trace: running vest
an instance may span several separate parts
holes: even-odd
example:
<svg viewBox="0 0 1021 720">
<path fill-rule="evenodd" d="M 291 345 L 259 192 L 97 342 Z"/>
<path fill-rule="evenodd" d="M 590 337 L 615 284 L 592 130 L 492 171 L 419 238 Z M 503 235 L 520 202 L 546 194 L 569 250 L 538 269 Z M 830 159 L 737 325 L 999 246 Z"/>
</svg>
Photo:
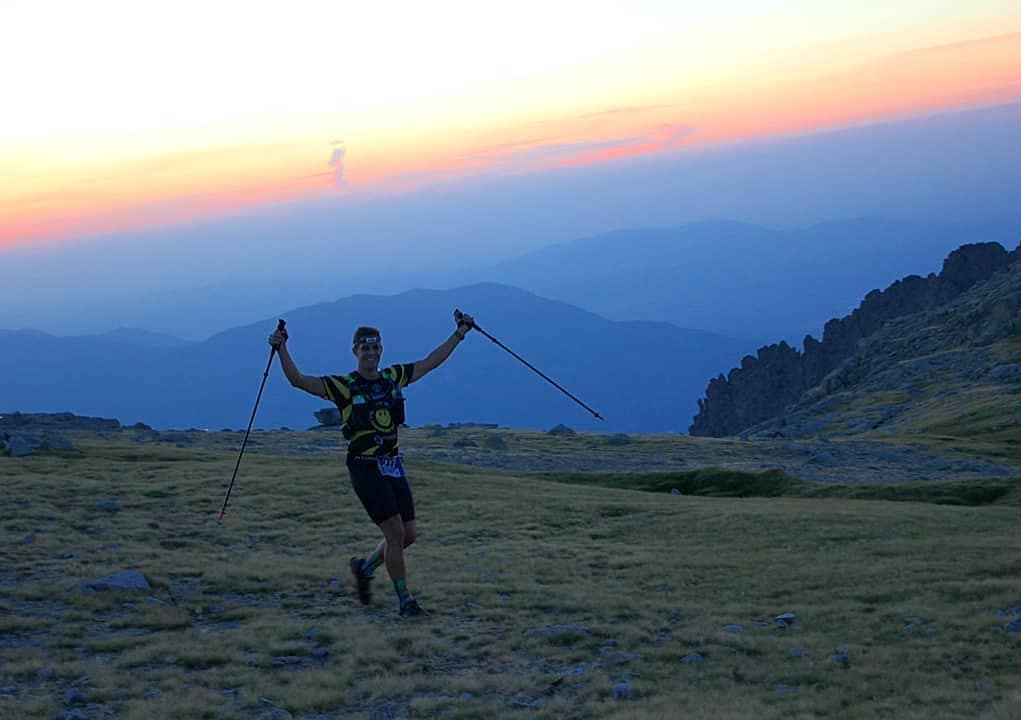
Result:
<svg viewBox="0 0 1021 720">
<path fill-rule="evenodd" d="M 380 377 L 374 380 L 365 379 L 353 372 L 341 377 L 351 393 L 350 403 L 351 411 L 341 426 L 341 431 L 346 440 L 350 440 L 360 433 L 371 432 L 384 434 L 395 433 L 399 425 L 405 423 L 405 401 L 399 384 L 393 375 L 391 367 L 380 371 Z"/>
</svg>

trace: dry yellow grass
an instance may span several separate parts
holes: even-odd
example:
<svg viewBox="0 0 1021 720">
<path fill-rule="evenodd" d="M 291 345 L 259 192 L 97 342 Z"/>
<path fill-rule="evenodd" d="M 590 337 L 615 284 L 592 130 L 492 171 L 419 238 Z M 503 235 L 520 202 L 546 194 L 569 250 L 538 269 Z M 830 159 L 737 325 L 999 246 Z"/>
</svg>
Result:
<svg viewBox="0 0 1021 720">
<path fill-rule="evenodd" d="M 548 482 L 529 475 L 413 460 L 408 463 L 419 509 L 422 540 L 409 551 L 410 585 L 432 614 L 421 622 L 399 621 L 386 576 L 380 573 L 372 606 L 357 605 L 344 570 L 348 556 L 369 551 L 378 536 L 348 486 L 340 457 L 274 454 L 269 446 L 246 458 L 224 523 L 215 519 L 237 452 L 82 440 L 80 457 L 0 458 L 0 521 L 4 535 L 0 597 L 0 717 L 52 718 L 69 709 L 126 718 L 393 717 L 449 718 L 874 717 L 1018 717 L 1021 712 L 1015 677 L 1021 638 L 1003 629 L 1015 616 L 997 614 L 1021 606 L 1021 541 L 1014 507 L 951 507 L 920 503 L 781 498 L 703 498 Z M 143 572 L 153 589 L 141 593 L 84 592 L 81 584 L 124 569 Z M 793 626 L 780 630 L 772 618 L 785 611 L 798 614 Z M 697 651 L 705 661 L 687 665 L 680 660 Z M 528 435 L 512 439 L 522 453 Z"/>
</svg>

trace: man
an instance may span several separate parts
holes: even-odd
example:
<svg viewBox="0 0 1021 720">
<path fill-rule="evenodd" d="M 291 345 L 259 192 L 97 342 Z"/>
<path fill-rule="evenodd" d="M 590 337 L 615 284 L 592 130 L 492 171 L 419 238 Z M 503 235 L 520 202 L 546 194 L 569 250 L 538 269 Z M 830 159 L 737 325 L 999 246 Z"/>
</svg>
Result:
<svg viewBox="0 0 1021 720">
<path fill-rule="evenodd" d="M 416 540 L 414 501 L 399 452 L 398 429 L 404 418 L 404 400 L 400 389 L 419 380 L 444 362 L 475 324 L 472 317 L 455 309 L 456 331 L 426 357 L 413 363 L 394 365 L 380 371 L 379 364 L 383 349 L 379 329 L 366 326 L 358 327 L 354 333 L 352 351 L 357 360 L 357 369 L 345 375 L 309 376 L 300 372 L 287 349 L 287 331 L 274 331 L 268 342 L 277 349 L 282 369 L 291 385 L 336 404 L 341 413 L 343 434 L 348 442 L 346 462 L 353 488 L 373 522 L 381 529 L 384 538 L 367 558 L 351 557 L 350 566 L 359 600 L 365 605 L 371 600 L 370 582 L 376 569 L 384 563 L 399 600 L 399 614 L 403 617 L 414 617 L 426 614 L 407 588 L 404 550 Z"/>
</svg>

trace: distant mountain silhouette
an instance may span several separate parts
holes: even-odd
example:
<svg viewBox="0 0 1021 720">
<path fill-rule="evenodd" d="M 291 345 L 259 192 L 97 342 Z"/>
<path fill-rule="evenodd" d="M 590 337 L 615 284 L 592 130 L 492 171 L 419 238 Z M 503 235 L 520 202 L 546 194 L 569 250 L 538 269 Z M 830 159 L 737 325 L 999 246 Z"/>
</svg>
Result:
<svg viewBox="0 0 1021 720">
<path fill-rule="evenodd" d="M 304 374 L 347 372 L 355 367 L 349 339 L 357 324 L 375 324 L 383 331 L 385 363 L 411 362 L 424 357 L 453 331 L 452 312 L 455 307 L 474 313 L 480 325 L 605 416 L 601 423 L 484 337 L 473 333 L 442 368 L 408 390 L 408 423 L 413 425 L 469 421 L 494 422 L 511 427 L 548 428 L 560 422 L 575 428 L 621 432 L 684 432 L 706 376 L 716 374 L 755 344 L 656 322 L 613 322 L 571 306 L 498 284 L 481 284 L 444 291 L 417 290 L 390 296 L 355 295 L 338 301 L 293 309 L 279 314 L 288 321 L 291 351 Z M 144 422 L 155 427 L 243 428 L 247 423 L 269 353 L 266 337 L 275 328 L 277 315 L 188 345 L 157 347 L 92 337 L 59 338 L 30 331 L 0 331 L 0 371 L 8 380 L 0 397 L 0 411 L 70 412 L 117 418 L 125 423 Z M 275 361 L 257 414 L 256 427 L 307 427 L 315 424 L 312 413 L 328 403 L 289 387 Z"/>
<path fill-rule="evenodd" d="M 910 383 L 898 384 L 895 379 L 935 381 L 934 372 L 949 355 L 962 374 L 956 381 L 981 378 L 1003 360 L 993 357 L 978 359 L 986 347 L 1021 331 L 1021 319 L 1017 318 L 1021 301 L 1021 246 L 1010 253 L 997 243 L 966 244 L 948 255 L 939 274 L 906 276 L 883 291 L 871 291 L 850 315 L 827 322 L 822 342 L 807 336 L 801 353 L 784 342 L 760 348 L 755 356 L 746 356 L 739 367 L 710 381 L 690 431 L 692 435 L 721 436 L 765 430 L 782 434 L 802 434 L 825 429 L 831 433 L 849 419 L 830 397 L 848 390 L 858 402 L 862 386 L 901 396 Z M 887 400 L 875 398 L 864 403 L 875 408 L 890 404 Z M 910 361 L 914 370 L 908 374 L 896 367 Z M 967 296 L 971 313 L 957 309 Z M 825 404 L 828 419 L 822 419 L 822 397 L 832 400 Z M 886 378 L 886 383 L 877 383 L 874 376 Z M 805 418 L 814 413 L 811 423 Z"/>
<path fill-rule="evenodd" d="M 0 326 L 59 328 L 62 335 L 104 331 L 113 326 L 140 327 L 197 341 L 225 328 L 245 325 L 285 308 L 303 306 L 360 293 L 393 294 L 416 288 L 449 289 L 476 282 L 495 282 L 568 303 L 611 320 L 650 320 L 768 343 L 782 338 L 797 344 L 808 332 L 818 335 L 827 319 L 845 314 L 870 289 L 884 286 L 923 267 L 935 267 L 950 251 L 966 243 L 985 242 L 1015 243 L 1021 232 L 1021 217 L 1001 221 L 924 223 L 885 219 L 840 220 L 785 231 L 723 220 L 654 229 L 625 229 L 552 245 L 499 264 L 423 272 L 398 260 L 381 272 L 363 272 L 347 263 L 339 264 L 336 276 L 323 266 L 302 277 L 233 277 L 230 281 L 208 286 L 155 292 L 112 302 L 76 301 L 71 315 L 64 301 L 28 312 L 0 306 Z"/>
<path fill-rule="evenodd" d="M 551 246 L 479 272 L 477 276 L 568 302 L 614 320 L 640 319 L 670 322 L 682 327 L 704 329 L 730 336 L 799 341 L 807 333 L 820 331 L 826 319 L 846 313 L 868 290 L 885 285 L 922 267 L 933 266 L 959 245 L 983 241 L 1015 243 L 1021 232 L 1021 221 L 924 223 L 883 219 L 858 219 L 830 222 L 792 230 L 776 230 L 730 221 L 699 222 L 673 228 L 619 231 Z"/>
<path fill-rule="evenodd" d="M 138 328 L 119 328 L 108 332 L 90 336 L 86 335 L 78 337 L 102 341 L 107 341 L 147 347 L 178 347 L 190 344 L 186 340 L 166 334 L 152 332 Z"/>
</svg>

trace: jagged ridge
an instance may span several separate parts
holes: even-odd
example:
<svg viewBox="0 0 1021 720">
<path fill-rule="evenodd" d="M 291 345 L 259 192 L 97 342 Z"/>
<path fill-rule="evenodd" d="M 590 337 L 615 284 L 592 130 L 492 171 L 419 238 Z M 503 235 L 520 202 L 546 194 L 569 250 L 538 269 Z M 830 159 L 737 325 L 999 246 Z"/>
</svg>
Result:
<svg viewBox="0 0 1021 720">
<path fill-rule="evenodd" d="M 689 431 L 692 435 L 717 437 L 736 434 L 783 415 L 853 355 L 860 344 L 895 319 L 941 308 L 1021 258 L 1021 246 L 1009 253 L 998 243 L 966 244 L 949 255 L 938 275 L 932 274 L 924 278 L 914 275 L 895 282 L 884 291 L 875 290 L 868 294 L 856 310 L 844 318 L 831 320 L 825 325 L 822 342 L 806 335 L 803 354 L 784 342 L 760 348 L 756 357 L 745 356 L 740 367 L 711 380 Z M 971 342 L 982 340 L 976 336 Z"/>
</svg>

